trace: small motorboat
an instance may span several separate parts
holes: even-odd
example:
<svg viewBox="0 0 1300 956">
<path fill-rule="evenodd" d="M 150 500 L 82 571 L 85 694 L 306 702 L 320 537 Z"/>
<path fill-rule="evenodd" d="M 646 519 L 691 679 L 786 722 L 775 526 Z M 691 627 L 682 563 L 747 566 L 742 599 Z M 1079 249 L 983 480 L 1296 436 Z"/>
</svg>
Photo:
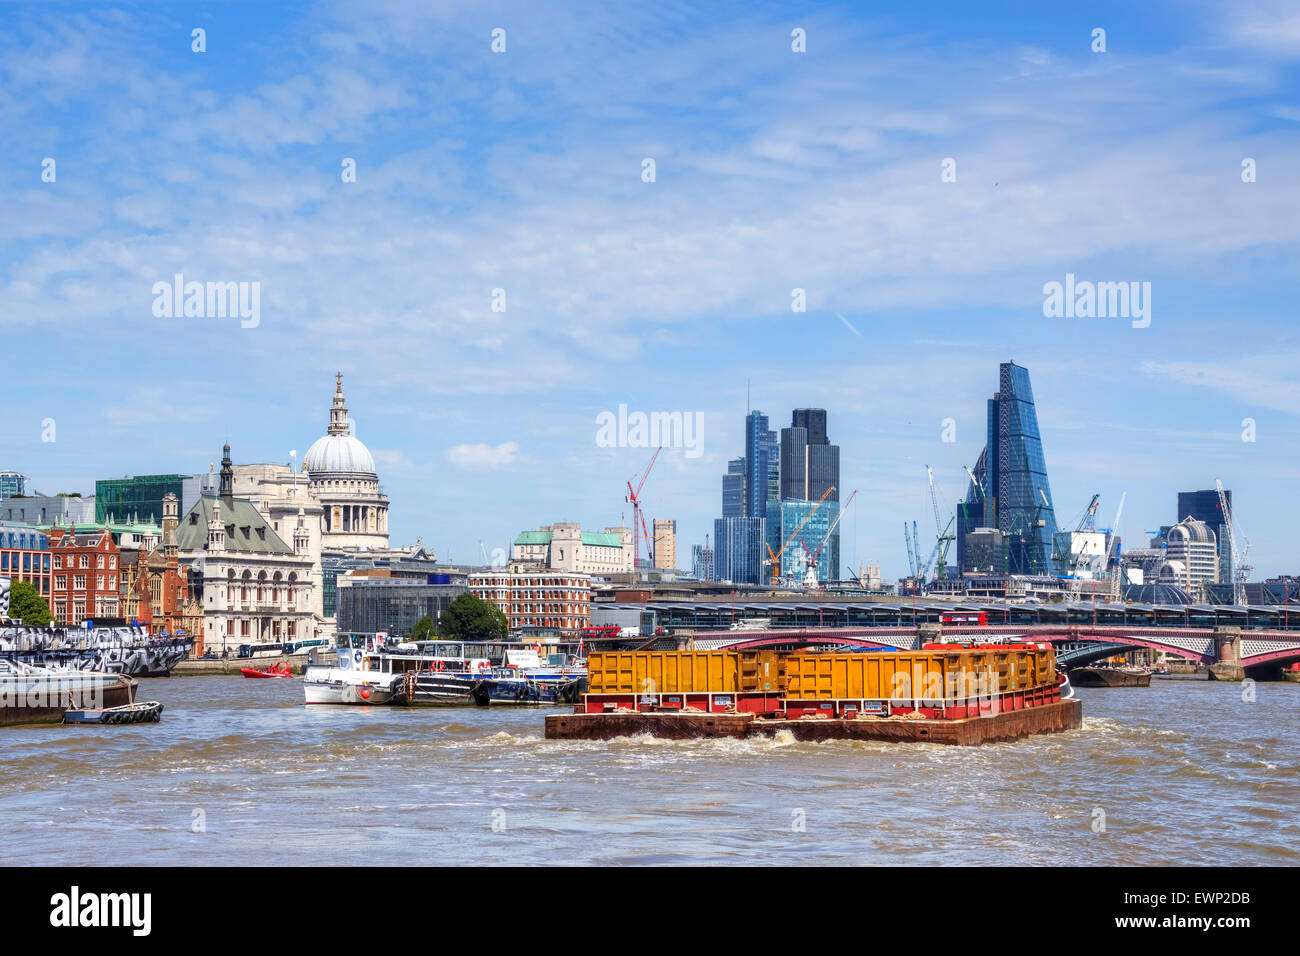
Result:
<svg viewBox="0 0 1300 956">
<path fill-rule="evenodd" d="M 241 675 L 246 678 L 285 678 L 292 677 L 288 662 L 281 662 L 280 664 L 264 669 L 240 668 Z"/>
<path fill-rule="evenodd" d="M 70 709 L 64 712 L 63 719 L 64 724 L 82 723 L 113 724 L 158 723 L 160 720 L 164 705 L 156 701 L 143 701 L 115 707 L 83 709 Z"/>
</svg>

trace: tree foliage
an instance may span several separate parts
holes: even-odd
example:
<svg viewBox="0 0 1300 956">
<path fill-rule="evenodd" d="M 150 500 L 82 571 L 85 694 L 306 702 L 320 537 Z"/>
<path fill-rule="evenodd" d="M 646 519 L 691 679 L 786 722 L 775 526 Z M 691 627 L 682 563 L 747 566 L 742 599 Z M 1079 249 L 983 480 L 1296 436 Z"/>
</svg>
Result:
<svg viewBox="0 0 1300 956">
<path fill-rule="evenodd" d="M 429 615 L 425 615 L 415 622 L 411 634 L 411 639 L 416 641 L 433 639 L 437 637 L 437 630 L 435 620 Z"/>
<path fill-rule="evenodd" d="M 52 622 L 52 616 L 47 603 L 39 594 L 32 582 L 22 581 L 14 581 L 11 587 L 9 616 L 29 625 L 44 625 Z"/>
<path fill-rule="evenodd" d="M 467 592 L 458 596 L 443 610 L 440 620 L 440 631 L 444 637 L 459 640 L 502 640 L 507 636 L 508 624 L 506 617 L 497 605 L 479 598 Z"/>
</svg>

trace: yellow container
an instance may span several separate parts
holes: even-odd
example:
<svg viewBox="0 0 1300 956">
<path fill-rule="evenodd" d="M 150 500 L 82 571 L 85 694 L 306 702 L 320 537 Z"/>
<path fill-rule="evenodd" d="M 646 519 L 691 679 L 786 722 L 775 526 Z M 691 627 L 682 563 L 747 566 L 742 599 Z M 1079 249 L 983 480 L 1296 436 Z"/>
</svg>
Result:
<svg viewBox="0 0 1300 956">
<path fill-rule="evenodd" d="M 718 651 L 693 651 L 659 652 L 642 651 L 620 652 L 594 652 L 588 656 L 588 684 L 590 693 L 599 694 L 710 692 L 737 692 L 739 687 L 739 655 L 734 652 Z"/>
</svg>

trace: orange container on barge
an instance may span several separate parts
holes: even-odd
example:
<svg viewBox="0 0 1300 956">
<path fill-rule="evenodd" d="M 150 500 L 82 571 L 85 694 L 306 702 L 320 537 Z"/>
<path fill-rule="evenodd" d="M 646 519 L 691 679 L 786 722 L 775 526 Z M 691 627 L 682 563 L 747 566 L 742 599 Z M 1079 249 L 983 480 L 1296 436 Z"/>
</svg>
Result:
<svg viewBox="0 0 1300 956">
<path fill-rule="evenodd" d="M 674 738 L 762 735 L 788 729 L 798 740 L 857 739 L 907 740 L 971 744 L 1071 729 L 1081 725 L 1081 703 L 1061 693 L 1065 680 L 1057 674 L 1054 651 L 1047 643 L 1011 645 L 928 645 L 921 651 L 787 654 L 770 651 L 603 652 L 589 655 L 589 690 L 571 715 L 551 715 L 545 720 L 548 739 L 604 739 L 641 734 Z"/>
</svg>

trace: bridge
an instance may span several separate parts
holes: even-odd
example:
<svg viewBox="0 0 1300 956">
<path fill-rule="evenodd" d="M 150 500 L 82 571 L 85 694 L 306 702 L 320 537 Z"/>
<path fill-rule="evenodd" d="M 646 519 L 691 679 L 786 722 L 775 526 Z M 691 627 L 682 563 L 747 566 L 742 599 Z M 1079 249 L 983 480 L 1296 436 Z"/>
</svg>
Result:
<svg viewBox="0 0 1300 956">
<path fill-rule="evenodd" d="M 1266 670 L 1300 662 L 1300 633 L 1280 630 L 1247 630 L 1231 625 L 1212 627 L 1168 627 L 1133 625 L 1052 624 L 963 626 L 928 623 L 915 626 L 729 630 L 695 632 L 689 637 L 696 649 L 742 649 L 812 647 L 918 649 L 925 643 L 940 641 L 1013 642 L 1048 641 L 1057 646 L 1072 645 L 1061 660 L 1076 665 L 1138 648 L 1169 653 L 1212 666 L 1212 674 L 1222 679 L 1241 679 L 1250 670 L 1263 677 Z"/>
</svg>

